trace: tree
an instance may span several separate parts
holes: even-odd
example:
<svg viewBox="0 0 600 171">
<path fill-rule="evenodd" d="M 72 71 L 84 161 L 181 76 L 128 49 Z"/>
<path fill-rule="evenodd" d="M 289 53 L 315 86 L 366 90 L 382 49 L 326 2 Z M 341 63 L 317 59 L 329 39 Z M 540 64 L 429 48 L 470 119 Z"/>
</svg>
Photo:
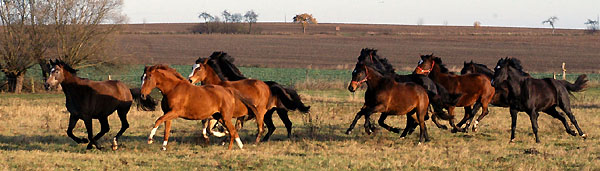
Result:
<svg viewBox="0 0 600 171">
<path fill-rule="evenodd" d="M 209 21 L 213 21 L 214 19 L 214 17 L 206 12 L 202 12 L 198 17 L 201 18 L 203 18 L 205 22 L 206 30 L 209 34 L 211 31 L 209 25 Z"/>
<path fill-rule="evenodd" d="M 317 22 L 316 18 L 313 17 L 312 14 L 302 13 L 304 14 L 299 14 L 293 17 L 293 22 L 296 23 L 300 23 L 303 29 L 303 33 L 304 35 L 306 31 L 306 27 L 310 24 L 317 24 Z"/>
<path fill-rule="evenodd" d="M 112 44 L 113 37 L 121 28 L 121 24 L 125 22 L 126 18 L 121 12 L 122 0 L 52 0 L 52 10 L 49 14 L 53 17 L 53 24 L 54 40 L 57 43 L 55 49 L 56 57 L 75 68 L 80 68 L 96 66 L 116 58 L 109 59 L 108 57 L 110 52 L 109 48 Z"/>
<path fill-rule="evenodd" d="M 554 23 L 559 19 L 555 16 L 553 16 L 542 22 L 542 24 L 543 24 L 547 23 L 551 25 L 552 29 L 552 34 L 556 33 L 555 32 L 555 28 Z"/>
<path fill-rule="evenodd" d="M 587 32 L 591 34 L 595 33 L 596 32 L 600 29 L 599 22 L 598 18 L 597 20 L 588 19 L 588 21 L 583 24 L 586 24 L 587 26 Z"/>
<path fill-rule="evenodd" d="M 245 15 L 242 17 L 244 17 L 244 21 L 246 21 L 249 25 L 249 33 L 252 33 L 252 24 L 257 22 L 258 14 L 257 14 L 252 10 L 248 11 L 247 11 Z"/>
<path fill-rule="evenodd" d="M 232 14 L 230 13 L 226 10 L 225 9 L 222 13 L 222 15 L 225 21 L 225 23 L 231 22 L 232 20 Z"/>
<path fill-rule="evenodd" d="M 11 1 L 3 0 L 0 3 L 0 24 L 3 26 L 0 32 L 0 69 L 7 77 L 9 92 L 20 93 L 22 89 L 24 77 L 28 69 L 35 65 L 38 60 L 42 58 L 49 44 L 48 27 L 47 23 L 49 18 L 46 14 L 49 10 L 48 1 L 22 0 Z"/>
<path fill-rule="evenodd" d="M 235 23 L 239 23 L 242 22 L 243 17 L 240 13 L 236 13 L 232 15 L 231 18 L 231 22 Z"/>
</svg>

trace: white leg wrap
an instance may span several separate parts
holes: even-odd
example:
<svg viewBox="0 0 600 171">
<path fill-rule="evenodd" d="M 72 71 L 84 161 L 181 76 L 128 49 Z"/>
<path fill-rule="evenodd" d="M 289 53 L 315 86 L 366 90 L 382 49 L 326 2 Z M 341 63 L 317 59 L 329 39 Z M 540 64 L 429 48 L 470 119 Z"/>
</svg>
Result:
<svg viewBox="0 0 600 171">
<path fill-rule="evenodd" d="M 235 138 L 235 140 L 237 144 L 240 148 L 241 150 L 243 148 L 243 144 L 240 138 L 238 137 L 239 138 Z"/>
</svg>

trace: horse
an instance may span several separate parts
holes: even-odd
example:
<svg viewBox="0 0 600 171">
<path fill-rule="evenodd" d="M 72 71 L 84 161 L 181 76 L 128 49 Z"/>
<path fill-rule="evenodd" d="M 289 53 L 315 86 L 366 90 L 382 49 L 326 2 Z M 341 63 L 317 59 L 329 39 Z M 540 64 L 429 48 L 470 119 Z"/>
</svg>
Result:
<svg viewBox="0 0 600 171">
<path fill-rule="evenodd" d="M 292 123 L 289 118 L 288 113 L 290 111 L 298 110 L 303 113 L 308 113 L 311 106 L 306 106 L 302 101 L 295 89 L 287 88 L 274 81 L 263 81 L 268 85 L 273 96 L 276 97 L 275 107 L 267 111 L 264 117 L 264 122 L 268 129 L 268 130 L 262 141 L 268 141 L 270 137 L 274 132 L 276 128 L 273 123 L 272 117 L 274 112 L 276 111 L 279 117 L 284 124 L 287 130 L 287 137 L 290 138 L 292 134 Z M 223 51 L 217 51 L 210 54 L 208 65 L 212 67 L 212 68 L 222 81 L 235 81 L 247 79 L 233 63 L 235 59 Z M 196 63 L 201 63 L 201 60 L 197 60 Z"/>
<path fill-rule="evenodd" d="M 566 85 L 561 81 L 550 78 L 539 79 L 531 78 L 524 70 L 519 59 L 506 57 L 498 61 L 494 71 L 494 78 L 492 82 L 494 86 L 503 84 L 508 86 L 508 90 L 511 120 L 511 135 L 510 142 L 514 142 L 517 117 L 517 112 L 526 112 L 530 117 L 533 132 L 537 143 L 539 143 L 537 119 L 540 111 L 548 114 L 560 120 L 565 128 L 567 133 L 573 136 L 578 135 L 570 127 L 564 114 L 557 111 L 555 107 L 559 107 L 564 111 L 571 122 L 575 127 L 582 138 L 586 139 L 587 135 L 581 130 L 571 109 L 569 96 L 571 92 L 580 92 L 584 90 L 587 85 L 587 75 L 583 74 L 578 77 L 575 83 Z"/>
<path fill-rule="evenodd" d="M 166 150 L 171 126 L 171 120 L 177 118 L 183 118 L 189 120 L 202 120 L 212 118 L 219 120 L 225 126 L 229 133 L 230 141 L 228 149 L 232 149 L 234 139 L 241 150 L 243 145 L 230 119 L 252 114 L 256 114 L 257 110 L 254 106 L 252 100 L 244 97 L 237 90 L 216 85 L 195 86 L 173 69 L 164 65 L 145 66 L 144 73 L 141 78 L 142 82 L 141 93 L 142 98 L 145 98 L 154 88 L 158 88 L 167 99 L 169 111 L 157 119 L 148 139 L 148 144 L 152 144 L 154 135 L 159 125 L 164 122 L 165 126 L 164 138 L 162 150 Z"/>
<path fill-rule="evenodd" d="M 67 135 L 77 143 L 89 143 L 86 149 L 92 149 L 94 145 L 98 150 L 103 148 L 96 143 L 100 138 L 110 130 L 108 120 L 108 116 L 117 111 L 121 124 L 121 128 L 112 141 L 112 149 L 117 151 L 119 139 L 129 126 L 127 119 L 127 115 L 133 102 L 136 101 L 138 108 L 145 111 L 153 111 L 157 104 L 150 96 L 144 100 L 140 100 L 140 89 L 129 89 L 126 85 L 119 81 L 114 80 L 104 81 L 93 81 L 83 78 L 77 77 L 77 71 L 63 61 L 57 59 L 53 61 L 50 60 L 51 69 L 45 84 L 47 90 L 61 86 L 66 98 L 66 107 L 70 114 Z M 83 120 L 88 134 L 88 138 L 79 138 L 73 135 L 73 130 L 77 123 L 80 119 Z M 92 119 L 98 119 L 101 126 L 100 132 L 94 137 L 93 132 Z"/>
<path fill-rule="evenodd" d="M 441 58 L 432 55 L 421 55 L 421 59 L 418 64 L 413 73 L 426 75 L 434 81 L 441 84 L 452 94 L 463 94 L 455 105 L 447 108 L 448 112 L 451 117 L 449 120 L 451 126 L 453 127 L 452 132 L 462 131 L 460 132 L 467 132 L 467 129 L 462 129 L 454 124 L 454 107 L 464 107 L 465 111 L 465 115 L 458 125 L 461 125 L 466 122 L 466 128 L 470 127 L 471 122 L 479 107 L 483 109 L 482 113 L 474 123 L 473 126 L 473 131 L 477 132 L 477 126 L 483 117 L 489 113 L 488 106 L 493 97 L 495 92 L 494 87 L 491 86 L 490 81 L 484 74 L 476 74 L 459 75 L 449 74 L 449 71 L 442 62 Z"/>
<path fill-rule="evenodd" d="M 258 127 L 258 131 L 256 141 L 258 143 L 263 132 L 263 121 L 265 113 L 269 110 L 276 107 L 276 97 L 272 96 L 269 86 L 262 81 L 254 79 L 246 79 L 235 81 L 223 81 L 214 70 L 211 66 L 207 64 L 210 60 L 201 58 L 197 61 L 202 61 L 193 65 L 192 71 L 188 77 L 188 80 L 193 84 L 200 82 L 204 85 L 208 85 L 212 84 L 226 87 L 230 87 L 237 90 L 247 98 L 253 99 L 254 105 L 259 112 L 255 115 Z M 210 126 L 209 126 L 208 130 L 203 132 L 211 131 Z M 238 120 L 238 123 L 244 122 L 243 121 Z M 210 125 L 214 125 L 211 122 Z"/>
<path fill-rule="evenodd" d="M 381 113 L 378 123 L 384 128 L 395 133 L 400 129 L 387 125 L 384 121 L 390 115 L 406 115 L 412 117 L 414 122 L 407 122 L 401 137 L 405 137 L 412 127 L 416 127 L 417 123 L 420 127 L 420 135 L 419 144 L 429 140 L 425 122 L 429 105 L 429 100 L 427 92 L 422 86 L 414 83 L 397 83 L 392 76 L 383 76 L 370 65 L 362 64 L 357 64 L 352 73 L 352 80 L 349 87 L 349 91 L 354 92 L 362 83 L 366 83 L 368 88 L 365 94 L 365 101 L 359 113 L 364 112 L 364 116 L 368 116 L 372 113 Z"/>
<path fill-rule="evenodd" d="M 382 75 L 389 75 L 393 77 L 395 81 L 400 83 L 411 82 L 420 85 L 426 89 L 431 103 L 435 112 L 433 115 L 432 120 L 438 128 L 447 129 L 447 127 L 438 123 L 437 116 L 447 119 L 448 117 L 446 113 L 441 110 L 447 106 L 456 104 L 457 95 L 449 94 L 444 87 L 434 82 L 426 76 L 418 74 L 400 75 L 396 73 L 392 65 L 388 63 L 387 59 L 379 56 L 376 49 L 364 48 L 363 47 L 358 58 L 357 64 L 366 64 L 372 66 L 375 71 Z M 346 134 L 350 134 L 358 120 L 367 112 L 358 112 L 348 129 L 347 128 Z M 370 126 L 370 119 L 367 115 L 365 118 L 365 129 L 368 134 L 372 133 L 374 128 Z M 407 122 L 413 122 L 410 117 L 407 117 Z M 351 90 L 350 85 L 347 89 Z"/>
</svg>

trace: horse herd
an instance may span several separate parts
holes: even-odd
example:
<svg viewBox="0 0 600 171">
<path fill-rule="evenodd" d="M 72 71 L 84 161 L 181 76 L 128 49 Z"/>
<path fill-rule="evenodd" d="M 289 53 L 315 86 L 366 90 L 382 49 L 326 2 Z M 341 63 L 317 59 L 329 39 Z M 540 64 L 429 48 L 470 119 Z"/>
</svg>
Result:
<svg viewBox="0 0 600 171">
<path fill-rule="evenodd" d="M 147 111 L 154 110 L 158 104 L 149 94 L 155 88 L 159 89 L 162 95 L 161 106 L 164 115 L 157 119 L 148 138 L 150 145 L 159 125 L 165 124 L 163 145 L 161 149 L 166 151 L 172 119 L 181 118 L 192 120 L 202 120 L 204 124 L 203 135 L 207 143 L 209 135 L 222 136 L 229 134 L 229 150 L 235 142 L 242 149 L 243 144 L 237 132 L 246 120 L 255 119 L 257 126 L 256 143 L 261 142 L 265 124 L 268 130 L 262 140 L 266 142 L 275 130 L 272 118 L 275 111 L 286 127 L 288 137 L 291 137 L 292 123 L 287 115 L 289 110 L 298 110 L 305 113 L 309 112 L 310 106 L 306 106 L 294 89 L 284 87 L 276 82 L 246 78 L 233 63 L 233 58 L 224 52 L 215 52 L 208 58 L 200 58 L 196 61 L 188 78 L 183 77 L 175 70 L 165 65 L 145 66 L 141 81 L 141 88 L 128 89 L 123 83 L 115 80 L 103 81 L 94 81 L 77 77 L 77 71 L 60 60 L 50 61 L 51 71 L 45 85 L 49 88 L 56 87 L 60 84 L 66 97 L 66 106 L 70 114 L 67 135 L 78 143 L 89 143 L 86 149 L 101 148 L 96 142 L 109 131 L 108 116 L 116 110 L 121 121 L 121 129 L 112 140 L 112 150 L 118 149 L 118 139 L 129 126 L 126 115 L 135 100 L 139 109 Z M 513 141 L 518 111 L 529 114 L 536 142 L 540 142 L 537 132 L 537 122 L 538 112 L 542 111 L 561 121 L 568 133 L 575 136 L 579 133 L 584 139 L 588 136 L 581 130 L 570 108 L 569 93 L 583 91 L 587 84 L 586 75 L 580 75 L 574 83 L 562 80 L 533 78 L 524 72 L 519 60 L 515 58 L 500 58 L 493 72 L 484 65 L 471 62 L 465 63 L 460 76 L 449 71 L 440 58 L 433 55 L 422 55 L 413 73 L 408 75 L 399 75 L 388 61 L 377 54 L 377 50 L 366 48 L 361 51 L 352 74 L 352 79 L 348 87 L 349 91 L 354 92 L 363 84 L 367 85 L 364 104 L 351 123 L 345 134 L 350 134 L 359 119 L 364 116 L 366 134 L 372 133 L 376 128 L 371 122 L 371 113 L 382 113 L 377 124 L 390 131 L 399 133 L 402 129 L 386 125 L 385 120 L 390 115 L 406 115 L 407 121 L 401 137 L 411 133 L 419 126 L 420 130 L 419 144 L 429 140 L 425 121 L 430 118 L 428 111 L 432 108 L 431 119 L 439 129 L 449 129 L 437 119 L 448 120 L 451 127 L 451 132 L 467 132 L 469 127 L 475 132 L 479 123 L 489 112 L 488 108 L 490 104 L 501 107 L 509 107 L 512 121 L 510 142 Z M 73 135 L 72 131 L 79 119 L 83 120 L 88 134 L 88 138 L 79 138 Z M 454 120 L 454 107 L 462 107 L 466 110 L 463 119 L 456 124 Z M 94 137 L 92 129 L 92 119 L 98 119 L 102 130 Z M 223 132 L 212 130 L 219 123 L 224 127 Z M 570 128 L 567 117 L 577 129 L 577 133 Z M 481 115 L 473 121 L 480 107 L 482 111 Z M 561 108 L 564 113 L 558 112 L 555 107 Z M 232 124 L 234 117 L 238 122 Z M 202 85 L 196 86 L 199 81 Z"/>
</svg>

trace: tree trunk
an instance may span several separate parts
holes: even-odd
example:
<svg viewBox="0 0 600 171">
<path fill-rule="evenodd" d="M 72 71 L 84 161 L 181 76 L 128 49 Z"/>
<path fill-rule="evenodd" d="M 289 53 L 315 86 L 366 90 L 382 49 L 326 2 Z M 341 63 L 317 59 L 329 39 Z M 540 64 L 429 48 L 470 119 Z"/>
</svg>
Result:
<svg viewBox="0 0 600 171">
<path fill-rule="evenodd" d="M 6 77 L 8 81 L 8 86 L 9 92 L 17 93 L 17 94 L 21 93 L 22 90 L 25 73 L 26 72 L 21 72 L 19 73 L 11 73 L 5 74 Z"/>
<path fill-rule="evenodd" d="M 252 23 L 250 21 L 249 26 L 249 34 L 252 34 L 251 29 L 252 31 Z"/>
<path fill-rule="evenodd" d="M 43 80 L 41 81 L 46 81 L 46 80 L 48 77 L 49 76 L 51 67 L 48 61 L 49 60 L 41 59 L 39 61 L 38 59 L 38 64 L 39 64 L 42 71 L 42 76 Z"/>
<path fill-rule="evenodd" d="M 305 34 L 306 30 L 306 26 L 303 25 L 303 34 Z"/>
</svg>

